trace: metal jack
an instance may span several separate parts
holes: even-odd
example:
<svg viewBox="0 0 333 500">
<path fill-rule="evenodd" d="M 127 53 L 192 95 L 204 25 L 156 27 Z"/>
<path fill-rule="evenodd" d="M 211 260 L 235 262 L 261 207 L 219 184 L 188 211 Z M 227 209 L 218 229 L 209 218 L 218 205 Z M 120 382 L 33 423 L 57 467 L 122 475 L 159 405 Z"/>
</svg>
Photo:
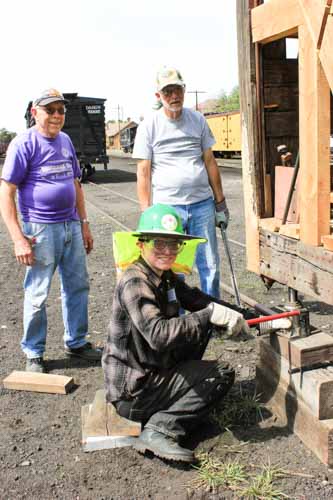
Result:
<svg viewBox="0 0 333 500">
<path fill-rule="evenodd" d="M 310 326 L 309 311 L 305 308 L 303 306 L 298 297 L 298 291 L 288 286 L 288 302 L 285 307 L 286 310 L 299 310 L 301 315 L 292 317 L 292 325 L 291 336 L 306 337 L 310 335 Z"/>
</svg>

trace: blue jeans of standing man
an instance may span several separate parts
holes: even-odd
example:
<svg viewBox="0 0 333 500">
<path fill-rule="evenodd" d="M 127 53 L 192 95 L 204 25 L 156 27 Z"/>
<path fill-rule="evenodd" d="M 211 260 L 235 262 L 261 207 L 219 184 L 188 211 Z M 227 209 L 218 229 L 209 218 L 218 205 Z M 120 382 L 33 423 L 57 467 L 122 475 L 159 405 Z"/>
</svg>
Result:
<svg viewBox="0 0 333 500">
<path fill-rule="evenodd" d="M 85 338 L 88 331 L 88 301 L 89 285 L 85 251 L 81 231 L 80 221 L 67 221 L 69 222 L 44 224 L 29 222 L 23 223 L 23 233 L 30 238 L 35 238 L 34 250 L 35 262 L 33 266 L 27 267 L 24 283 L 25 294 L 24 299 L 24 333 L 21 343 L 22 350 L 28 358 L 34 358 L 42 356 L 45 349 L 47 330 L 46 304 L 53 276 L 57 267 L 60 275 L 62 308 L 64 327 L 64 344 L 70 348 L 78 348 L 83 346 L 86 342 Z"/>
<path fill-rule="evenodd" d="M 220 277 L 219 268 L 219 260 L 215 221 L 215 206 L 213 198 L 199 202 L 187 205 L 173 205 L 181 217 L 184 230 L 186 233 L 202 237 L 207 239 L 207 243 L 198 245 L 196 260 L 196 264 L 198 269 L 202 291 L 216 298 L 220 298 L 219 281 Z"/>
</svg>

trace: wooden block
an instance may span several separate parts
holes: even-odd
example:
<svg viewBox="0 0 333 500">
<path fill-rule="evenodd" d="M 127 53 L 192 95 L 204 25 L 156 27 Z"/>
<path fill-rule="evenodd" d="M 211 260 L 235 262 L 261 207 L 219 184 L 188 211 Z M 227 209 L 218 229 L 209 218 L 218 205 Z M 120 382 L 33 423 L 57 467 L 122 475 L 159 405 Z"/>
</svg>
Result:
<svg viewBox="0 0 333 500">
<path fill-rule="evenodd" d="M 141 434 L 141 424 L 124 418 L 118 415 L 113 405 L 106 403 L 105 394 L 105 390 L 100 390 L 96 392 L 93 404 L 87 406 L 90 408 L 82 407 L 82 440 L 84 451 L 92 451 L 96 449 L 112 448 L 122 446 L 128 446 L 132 444 L 132 439 Z"/>
<path fill-rule="evenodd" d="M 285 224 L 280 226 L 279 234 L 296 239 L 299 239 L 300 237 L 300 228 L 299 224 L 293 224 L 289 223 L 291 224 Z"/>
<path fill-rule="evenodd" d="M 322 236 L 321 240 L 323 245 L 325 249 L 332 251 L 333 251 L 333 235 L 329 235 L 325 236 Z"/>
<path fill-rule="evenodd" d="M 333 361 L 333 337 L 324 333 L 317 333 L 304 338 L 298 337 L 293 338 L 286 335 L 276 333 L 272 333 L 270 336 L 270 344 L 274 350 L 287 360 L 291 367 L 304 367 L 323 362 Z"/>
<path fill-rule="evenodd" d="M 271 378 L 278 384 L 279 380 L 287 386 L 289 386 L 289 390 L 293 392 L 297 398 L 301 398 L 304 403 L 315 417 L 321 420 L 333 418 L 333 367 L 322 368 L 298 373 L 289 374 L 289 364 L 286 359 L 277 354 L 272 348 L 267 338 L 261 338 L 259 341 L 259 356 L 258 365 L 261 371 L 266 377 Z"/>
<path fill-rule="evenodd" d="M 264 219 L 260 219 L 259 222 L 259 227 L 265 230 L 272 232 L 278 232 L 281 225 L 281 220 L 279 220 L 275 218 L 266 218 Z"/>
<path fill-rule="evenodd" d="M 257 381 L 257 393 L 262 395 L 262 399 L 274 414 L 278 415 L 284 425 L 298 436 L 309 449 L 313 451 L 322 462 L 330 466 L 333 466 L 333 419 L 319 420 L 313 415 L 302 399 L 297 397 L 290 387 L 281 380 L 277 382 L 273 377 L 268 377 L 266 372 L 257 367 L 256 379 Z"/>
<path fill-rule="evenodd" d="M 13 371 L 10 375 L 3 380 L 4 387 L 8 389 L 12 389 L 46 393 L 65 394 L 73 387 L 74 381 L 72 377 L 42 373 L 36 373 L 24 371 Z"/>
</svg>

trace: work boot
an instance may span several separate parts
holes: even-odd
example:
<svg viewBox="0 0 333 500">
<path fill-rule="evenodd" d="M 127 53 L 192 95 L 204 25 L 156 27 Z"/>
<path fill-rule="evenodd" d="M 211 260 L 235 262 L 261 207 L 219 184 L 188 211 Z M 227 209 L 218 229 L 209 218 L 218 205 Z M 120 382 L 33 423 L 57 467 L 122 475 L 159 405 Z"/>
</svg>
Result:
<svg viewBox="0 0 333 500">
<path fill-rule="evenodd" d="M 92 344 L 88 341 L 86 344 L 81 347 L 77 348 L 70 348 L 66 346 L 65 348 L 65 352 L 67 356 L 72 357 L 78 357 L 85 360 L 90 361 L 100 361 L 102 356 L 102 350 L 98 348 L 94 348 Z"/>
<path fill-rule="evenodd" d="M 174 439 L 162 433 L 146 428 L 145 428 L 139 437 L 134 441 L 133 447 L 139 452 L 143 453 L 147 450 L 151 451 L 157 456 L 164 459 L 172 461 L 177 461 L 189 463 L 195 462 L 195 458 L 193 452 L 190 450 L 180 447 Z"/>
<path fill-rule="evenodd" d="M 43 357 L 39 357 L 35 358 L 28 358 L 26 362 L 26 366 L 25 370 L 29 372 L 40 373 L 44 373 L 47 371 L 46 370 L 44 362 Z"/>
</svg>

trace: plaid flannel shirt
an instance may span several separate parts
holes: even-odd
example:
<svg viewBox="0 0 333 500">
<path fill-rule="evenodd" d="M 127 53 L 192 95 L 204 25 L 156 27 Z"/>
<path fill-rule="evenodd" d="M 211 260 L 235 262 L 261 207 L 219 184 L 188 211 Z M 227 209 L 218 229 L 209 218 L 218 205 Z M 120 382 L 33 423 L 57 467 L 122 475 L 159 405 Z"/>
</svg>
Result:
<svg viewBox="0 0 333 500">
<path fill-rule="evenodd" d="M 154 374 L 166 371 L 180 362 L 191 358 L 191 352 L 195 351 L 195 346 L 207 341 L 210 313 L 207 306 L 213 299 L 196 288 L 190 287 L 170 271 L 164 272 L 161 278 L 141 258 L 123 273 L 115 289 L 111 318 L 108 328 L 108 338 L 105 346 L 102 360 L 108 401 L 128 400 L 140 394 Z M 179 306 L 189 311 L 189 314 L 178 316 Z M 170 291 L 170 287 L 175 289 L 177 301 L 173 300 L 174 294 Z"/>
</svg>

